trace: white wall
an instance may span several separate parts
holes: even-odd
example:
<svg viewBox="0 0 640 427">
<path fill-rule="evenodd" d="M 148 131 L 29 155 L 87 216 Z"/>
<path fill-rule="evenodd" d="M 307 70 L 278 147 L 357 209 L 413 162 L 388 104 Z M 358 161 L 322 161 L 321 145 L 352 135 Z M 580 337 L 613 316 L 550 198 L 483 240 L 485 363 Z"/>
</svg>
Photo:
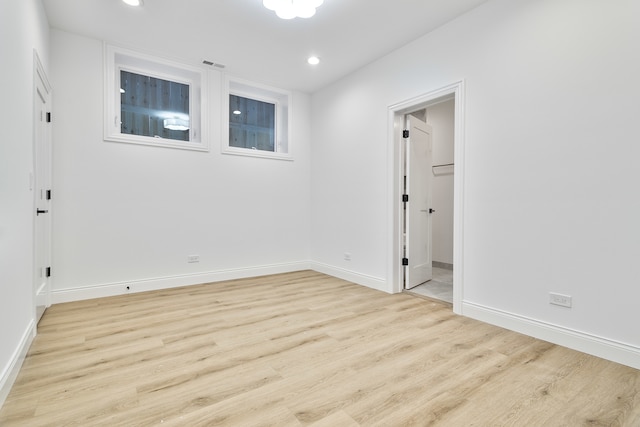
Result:
<svg viewBox="0 0 640 427">
<path fill-rule="evenodd" d="M 383 98 L 387 98 L 386 86 L 371 82 L 371 66 L 362 71 L 344 79 L 312 96 L 313 120 L 312 124 L 311 177 L 311 258 L 316 269 L 380 289 L 386 289 L 386 262 L 384 255 L 387 242 L 386 223 L 386 140 L 387 106 Z M 345 251 L 351 254 L 351 260 L 344 260 Z"/>
<path fill-rule="evenodd" d="M 56 86 L 56 118 L 52 135 L 56 144 L 54 159 L 55 213 L 53 224 L 55 282 L 53 296 L 54 302 L 120 293 L 124 293 L 126 284 L 134 291 L 304 268 L 308 268 L 309 186 L 309 96 L 298 92 L 293 95 L 293 140 L 295 161 L 287 161 L 220 154 L 221 76 L 217 71 L 209 71 L 212 98 L 210 120 L 212 139 L 210 152 L 198 152 L 103 141 L 103 44 L 99 41 L 52 29 L 52 78 Z M 187 255 L 200 254 L 200 263 L 187 264 Z"/>
<path fill-rule="evenodd" d="M 0 146 L 0 392 L 0 406 L 6 397 L 20 363 L 20 353 L 26 349 L 34 328 L 33 273 L 33 228 L 34 196 L 29 186 L 29 175 L 33 170 L 33 83 L 34 49 L 36 49 L 46 72 L 49 64 L 49 31 L 45 13 L 39 0 L 0 1 L 0 56 L 2 60 L 2 77 L 0 84 L 3 100 L 0 104 L 0 116 L 11 126 L 4 126 Z"/>
<path fill-rule="evenodd" d="M 540 336 L 548 332 L 554 341 L 576 346 L 575 341 L 595 343 L 594 354 L 609 346 L 621 362 L 640 367 L 640 335 L 637 330 L 640 293 L 635 266 L 640 249 L 640 199 L 637 195 L 640 170 L 636 165 L 640 152 L 635 129 L 638 113 L 640 62 L 640 3 L 634 0 L 607 2 L 596 0 L 494 0 L 313 95 L 312 199 L 311 250 L 313 260 L 337 271 L 347 270 L 354 276 L 378 278 L 378 287 L 391 291 L 391 283 L 385 282 L 388 250 L 387 164 L 388 106 L 465 79 L 464 210 L 463 275 L 457 279 L 463 288 L 464 313 Z M 550 290 L 573 296 L 572 310 L 548 304 Z M 353 262 L 341 259 L 344 249 L 351 250 Z"/>
<path fill-rule="evenodd" d="M 433 261 L 449 264 L 453 264 L 453 251 L 454 185 L 454 166 L 440 166 L 454 163 L 454 110 L 455 104 L 453 99 L 426 108 L 426 121 L 432 128 L 433 165 L 439 166 L 431 169 L 433 173 L 432 190 L 432 206 L 435 212 L 432 216 L 432 241 Z"/>
</svg>

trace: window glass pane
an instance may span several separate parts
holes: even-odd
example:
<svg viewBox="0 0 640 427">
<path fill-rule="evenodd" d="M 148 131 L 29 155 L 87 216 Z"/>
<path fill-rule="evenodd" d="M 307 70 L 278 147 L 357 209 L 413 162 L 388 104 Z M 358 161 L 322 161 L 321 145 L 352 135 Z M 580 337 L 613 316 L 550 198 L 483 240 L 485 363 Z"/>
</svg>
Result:
<svg viewBox="0 0 640 427">
<path fill-rule="evenodd" d="M 229 100 L 229 146 L 250 149 L 275 152 L 275 130 L 276 104 L 243 97 L 231 94 Z"/>
<path fill-rule="evenodd" d="M 183 141 L 189 141 L 190 137 L 189 94 L 189 85 L 120 70 L 121 112 L 121 133 L 135 135 L 155 137 Z"/>
</svg>

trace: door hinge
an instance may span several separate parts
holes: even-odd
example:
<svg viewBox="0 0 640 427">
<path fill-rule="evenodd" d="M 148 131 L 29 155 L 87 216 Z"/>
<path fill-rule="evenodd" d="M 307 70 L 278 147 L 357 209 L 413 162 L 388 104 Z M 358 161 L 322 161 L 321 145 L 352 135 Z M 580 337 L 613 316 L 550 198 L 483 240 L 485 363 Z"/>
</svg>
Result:
<svg viewBox="0 0 640 427">
<path fill-rule="evenodd" d="M 409 138 L 409 130 L 403 130 L 402 137 L 405 138 Z"/>
<path fill-rule="evenodd" d="M 409 196 L 408 194 L 404 194 L 403 196 L 402 194 L 402 202 L 406 202 L 405 203 L 409 201 Z"/>
<path fill-rule="evenodd" d="M 51 200 L 52 194 L 52 190 L 47 190 L 46 193 L 46 200 Z"/>
<path fill-rule="evenodd" d="M 51 267 L 47 267 L 46 270 L 46 277 L 50 277 L 51 275 Z"/>
<path fill-rule="evenodd" d="M 409 261 L 408 258 L 403 258 L 402 260 L 402 264 L 403 266 L 407 266 L 409 265 Z"/>
<path fill-rule="evenodd" d="M 52 121 L 51 112 L 47 112 L 46 115 L 46 122 L 49 123 Z"/>
</svg>

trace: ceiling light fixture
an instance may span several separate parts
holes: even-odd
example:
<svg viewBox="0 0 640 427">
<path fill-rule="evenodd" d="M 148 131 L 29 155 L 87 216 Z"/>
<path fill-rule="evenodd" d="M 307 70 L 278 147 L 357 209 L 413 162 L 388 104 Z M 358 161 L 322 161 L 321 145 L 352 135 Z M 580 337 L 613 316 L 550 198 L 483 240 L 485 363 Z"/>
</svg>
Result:
<svg viewBox="0 0 640 427">
<path fill-rule="evenodd" d="M 306 18 L 312 17 L 316 13 L 316 8 L 323 4 L 323 0 L 263 0 L 263 5 L 268 9 L 276 12 L 277 16 L 283 19 L 292 19 L 297 17 Z"/>
<path fill-rule="evenodd" d="M 312 56 L 307 59 L 307 62 L 312 65 L 316 65 L 320 63 L 320 59 L 319 58 L 315 56 Z"/>
<path fill-rule="evenodd" d="M 121 0 L 128 5 L 137 7 L 138 6 L 142 6 L 143 2 L 142 0 Z"/>
</svg>

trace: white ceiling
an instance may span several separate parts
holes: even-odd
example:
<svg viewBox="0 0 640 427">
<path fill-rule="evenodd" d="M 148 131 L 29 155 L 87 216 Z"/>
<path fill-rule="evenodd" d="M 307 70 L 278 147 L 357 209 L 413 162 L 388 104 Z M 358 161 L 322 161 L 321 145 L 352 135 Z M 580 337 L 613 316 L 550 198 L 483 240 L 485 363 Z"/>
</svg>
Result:
<svg viewBox="0 0 640 427">
<path fill-rule="evenodd" d="M 235 76 L 288 89 L 313 92 L 425 34 L 486 1 L 482 0 L 325 0 L 313 18 L 305 19 L 283 20 L 262 6 L 262 0 L 144 0 L 144 8 L 134 8 L 126 5 L 120 0 L 42 0 L 50 22 L 51 27 L 139 49 L 194 64 L 201 64 L 204 59 L 225 65 L 228 73 Z M 315 67 L 305 63 L 309 55 L 318 55 L 323 61 Z"/>
</svg>

